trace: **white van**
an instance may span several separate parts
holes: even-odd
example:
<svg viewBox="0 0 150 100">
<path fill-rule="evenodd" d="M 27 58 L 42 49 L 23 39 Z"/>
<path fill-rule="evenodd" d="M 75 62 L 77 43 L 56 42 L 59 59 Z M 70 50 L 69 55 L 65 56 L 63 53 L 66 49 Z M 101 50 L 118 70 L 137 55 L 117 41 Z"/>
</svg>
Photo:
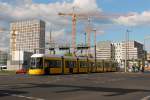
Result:
<svg viewBox="0 0 150 100">
<path fill-rule="evenodd" d="M 0 69 L 3 70 L 7 69 L 7 66 L 6 65 L 2 65 L 1 64 Z"/>
</svg>

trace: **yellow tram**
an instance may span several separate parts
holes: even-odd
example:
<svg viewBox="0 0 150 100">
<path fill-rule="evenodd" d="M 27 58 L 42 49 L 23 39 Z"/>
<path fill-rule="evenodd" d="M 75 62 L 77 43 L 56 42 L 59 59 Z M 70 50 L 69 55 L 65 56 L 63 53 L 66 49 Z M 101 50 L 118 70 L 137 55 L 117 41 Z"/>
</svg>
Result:
<svg viewBox="0 0 150 100">
<path fill-rule="evenodd" d="M 96 73 L 103 72 L 109 72 L 116 71 L 117 63 L 113 61 L 96 60 L 92 58 L 82 57 L 76 57 L 60 56 L 44 54 L 33 54 L 31 57 L 31 65 L 28 72 L 31 75 L 36 75 L 53 74 L 63 74 L 80 73 L 93 73 L 98 72 Z"/>
</svg>

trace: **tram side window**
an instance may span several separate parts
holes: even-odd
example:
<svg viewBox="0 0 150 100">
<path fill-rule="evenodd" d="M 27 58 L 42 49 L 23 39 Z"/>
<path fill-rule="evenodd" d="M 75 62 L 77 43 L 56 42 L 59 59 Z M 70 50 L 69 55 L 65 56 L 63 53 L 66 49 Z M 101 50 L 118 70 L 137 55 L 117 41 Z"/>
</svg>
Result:
<svg viewBox="0 0 150 100">
<path fill-rule="evenodd" d="M 77 66 L 77 63 L 74 61 L 65 61 L 65 64 L 67 68 L 73 68 Z"/>
<path fill-rule="evenodd" d="M 101 62 L 99 62 L 97 63 L 98 67 L 103 67 L 103 63 Z"/>
<path fill-rule="evenodd" d="M 117 65 L 117 63 L 113 62 L 112 61 L 112 66 L 114 69 Z"/>
<path fill-rule="evenodd" d="M 56 68 L 61 67 L 61 61 L 57 60 L 45 60 L 45 65 L 48 67 L 52 68 Z"/>
<path fill-rule="evenodd" d="M 87 62 L 85 62 L 81 61 L 80 63 L 80 67 L 83 68 L 88 67 L 88 66 Z"/>
<path fill-rule="evenodd" d="M 91 62 L 89 64 L 90 67 L 95 67 L 95 63 Z"/>
<path fill-rule="evenodd" d="M 105 67 L 109 67 L 109 63 L 107 62 L 105 62 Z"/>
<path fill-rule="evenodd" d="M 42 67 L 43 63 L 43 62 L 42 58 L 37 58 L 36 61 L 36 66 L 38 67 Z"/>
<path fill-rule="evenodd" d="M 38 68 L 42 68 L 43 66 L 43 62 L 42 58 L 32 58 L 31 61 L 31 68 L 33 69 Z"/>
<path fill-rule="evenodd" d="M 31 61 L 31 67 L 29 68 L 33 69 L 37 67 L 36 66 L 35 58 L 32 58 Z"/>
<path fill-rule="evenodd" d="M 115 65 L 113 62 L 111 65 L 112 69 Z"/>
</svg>

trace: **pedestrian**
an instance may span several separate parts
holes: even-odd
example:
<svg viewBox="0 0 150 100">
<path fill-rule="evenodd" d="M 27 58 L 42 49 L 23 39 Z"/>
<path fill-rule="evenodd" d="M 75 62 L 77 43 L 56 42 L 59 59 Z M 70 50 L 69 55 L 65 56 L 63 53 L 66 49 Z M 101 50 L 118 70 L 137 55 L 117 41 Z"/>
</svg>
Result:
<svg viewBox="0 0 150 100">
<path fill-rule="evenodd" d="M 137 66 L 137 69 L 139 73 L 140 71 L 140 67 Z"/>
<path fill-rule="evenodd" d="M 133 72 L 135 72 L 135 65 L 132 66 Z"/>
<path fill-rule="evenodd" d="M 144 72 L 144 66 L 142 66 L 142 68 L 141 72 Z"/>
</svg>

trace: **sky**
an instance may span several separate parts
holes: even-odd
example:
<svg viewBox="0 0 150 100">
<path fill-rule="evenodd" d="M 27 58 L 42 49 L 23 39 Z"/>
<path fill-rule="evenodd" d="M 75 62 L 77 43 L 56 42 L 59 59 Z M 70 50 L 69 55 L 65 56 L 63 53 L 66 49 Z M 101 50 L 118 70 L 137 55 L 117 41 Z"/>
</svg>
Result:
<svg viewBox="0 0 150 100">
<path fill-rule="evenodd" d="M 150 0 L 0 0 L 0 31 L 5 30 L 9 31 L 9 24 L 13 21 L 17 20 L 21 20 L 33 18 L 40 19 L 44 20 L 46 23 L 46 42 L 48 42 L 49 38 L 49 33 L 50 27 L 52 30 L 52 34 L 53 40 L 58 42 L 59 43 L 65 43 L 63 42 L 70 43 L 71 41 L 71 17 L 69 16 L 60 16 L 59 17 L 58 12 L 70 13 L 73 11 L 72 8 L 75 7 L 75 12 L 78 14 L 82 14 L 88 16 L 90 16 L 91 19 L 90 24 L 91 27 L 97 30 L 97 41 L 103 41 L 107 40 L 114 41 L 123 41 L 125 38 L 125 34 L 127 29 L 131 31 L 129 36 L 131 41 L 132 40 L 136 40 L 142 43 L 146 37 L 150 36 L 150 10 L 149 3 L 150 5 Z M 86 28 L 88 24 L 88 22 L 87 18 L 77 18 L 77 31 L 76 35 L 77 39 L 76 38 L 77 43 L 81 43 L 85 41 L 84 33 L 85 33 L 87 29 Z M 0 43 L 0 48 L 5 49 L 9 48 L 9 32 L 0 32 L 1 36 Z M 146 39 L 146 48 L 150 48 L 149 45 L 150 40 Z M 91 32 L 91 42 L 93 45 L 94 39 L 93 32 Z M 99 17 L 102 15 L 104 17 Z"/>
</svg>

